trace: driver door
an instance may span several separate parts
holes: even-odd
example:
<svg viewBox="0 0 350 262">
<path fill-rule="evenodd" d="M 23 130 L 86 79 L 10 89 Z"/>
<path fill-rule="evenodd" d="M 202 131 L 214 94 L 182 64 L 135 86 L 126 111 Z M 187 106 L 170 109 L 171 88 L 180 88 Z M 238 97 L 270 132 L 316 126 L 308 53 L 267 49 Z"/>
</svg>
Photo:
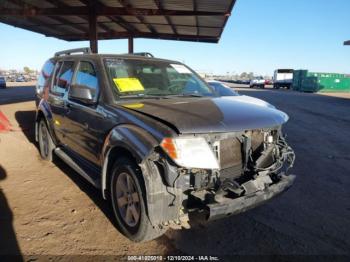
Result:
<svg viewBox="0 0 350 262">
<path fill-rule="evenodd" d="M 67 112 L 65 116 L 65 125 L 68 130 L 67 134 L 66 143 L 67 147 L 72 151 L 82 157 L 99 166 L 99 153 L 101 150 L 103 142 L 104 134 L 103 128 L 105 120 L 105 115 L 100 113 L 98 102 L 99 92 L 99 83 L 96 68 L 92 61 L 80 61 L 77 67 L 74 79 L 69 91 L 66 106 L 67 104 Z M 74 97 L 73 93 L 75 88 L 85 88 L 89 89 L 92 96 L 92 100 L 88 103 Z"/>
</svg>

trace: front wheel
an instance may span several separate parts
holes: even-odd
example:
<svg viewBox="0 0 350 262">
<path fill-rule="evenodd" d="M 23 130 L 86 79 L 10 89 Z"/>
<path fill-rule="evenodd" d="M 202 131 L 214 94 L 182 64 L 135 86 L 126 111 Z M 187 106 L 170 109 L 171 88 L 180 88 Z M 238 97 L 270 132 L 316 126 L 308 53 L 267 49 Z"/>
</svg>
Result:
<svg viewBox="0 0 350 262">
<path fill-rule="evenodd" d="M 134 242 L 141 242 L 151 240 L 163 234 L 166 230 L 158 228 L 157 229 L 152 226 L 147 215 L 146 208 L 146 203 L 145 190 L 142 178 L 142 174 L 140 168 L 131 159 L 125 158 L 120 158 L 115 163 L 112 170 L 112 174 L 110 186 L 110 197 L 115 217 L 119 227 L 124 235 Z"/>
<path fill-rule="evenodd" d="M 41 119 L 39 123 L 38 136 L 39 147 L 41 158 L 48 161 L 52 161 L 53 157 L 53 151 L 55 147 L 55 146 L 51 137 L 44 119 Z"/>
</svg>

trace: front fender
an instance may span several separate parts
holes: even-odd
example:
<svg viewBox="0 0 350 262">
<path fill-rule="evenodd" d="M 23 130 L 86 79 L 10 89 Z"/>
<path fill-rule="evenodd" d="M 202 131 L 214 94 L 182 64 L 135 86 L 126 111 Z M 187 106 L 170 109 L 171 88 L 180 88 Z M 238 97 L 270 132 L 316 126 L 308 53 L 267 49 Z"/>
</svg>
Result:
<svg viewBox="0 0 350 262">
<path fill-rule="evenodd" d="M 106 200 L 106 190 L 108 186 L 108 173 L 109 161 L 111 158 L 110 153 L 117 147 L 126 150 L 133 155 L 142 171 L 144 183 L 146 191 L 147 214 L 151 223 L 155 228 L 171 221 L 175 221 L 179 224 L 182 219 L 187 219 L 183 209 L 183 202 L 188 198 L 183 192 L 184 188 L 169 187 L 164 182 L 160 171 L 156 163 L 158 161 L 156 156 L 151 156 L 155 148 L 159 145 L 160 141 L 155 138 L 147 131 L 135 125 L 121 125 L 114 128 L 109 134 L 106 139 L 101 160 L 103 164 L 102 175 L 102 194 Z"/>
<path fill-rule="evenodd" d="M 110 154 L 114 148 L 120 148 L 126 150 L 133 155 L 138 164 L 139 164 L 151 154 L 153 150 L 160 142 L 155 139 L 152 135 L 143 129 L 137 126 L 128 124 L 122 124 L 112 129 L 106 138 L 104 144 L 101 156 L 102 174 L 102 193 L 104 198 L 106 199 L 105 193 L 107 186 L 107 175 L 108 163 Z"/>
</svg>

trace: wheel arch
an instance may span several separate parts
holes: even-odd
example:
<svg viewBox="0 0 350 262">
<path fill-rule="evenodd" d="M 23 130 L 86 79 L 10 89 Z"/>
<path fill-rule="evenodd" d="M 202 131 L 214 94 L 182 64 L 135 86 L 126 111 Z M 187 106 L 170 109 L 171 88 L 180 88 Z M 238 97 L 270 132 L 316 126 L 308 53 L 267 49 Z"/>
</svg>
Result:
<svg viewBox="0 0 350 262">
<path fill-rule="evenodd" d="M 180 212 L 183 201 L 188 198 L 183 194 L 184 188 L 169 187 L 164 183 L 162 172 L 156 164 L 160 157 L 156 149 L 159 146 L 161 137 L 157 139 L 145 130 L 137 126 L 131 125 L 123 125 L 115 127 L 106 138 L 101 157 L 102 171 L 101 185 L 103 198 L 108 200 L 111 172 L 114 162 L 119 156 L 123 157 L 127 156 L 133 159 L 140 168 L 145 191 L 146 203 L 146 212 L 151 223 L 154 227 L 158 227 L 167 221 L 180 221 L 180 216 L 187 216 Z"/>
<path fill-rule="evenodd" d="M 101 158 L 102 171 L 101 178 L 101 185 L 103 198 L 107 199 L 106 189 L 108 190 L 110 179 L 110 172 L 116 159 L 120 157 L 127 157 L 132 159 L 139 165 L 152 153 L 154 149 L 159 143 L 153 136 L 141 128 L 134 125 L 124 124 L 126 125 L 120 125 L 112 129 L 106 137 L 102 151 Z"/>
</svg>

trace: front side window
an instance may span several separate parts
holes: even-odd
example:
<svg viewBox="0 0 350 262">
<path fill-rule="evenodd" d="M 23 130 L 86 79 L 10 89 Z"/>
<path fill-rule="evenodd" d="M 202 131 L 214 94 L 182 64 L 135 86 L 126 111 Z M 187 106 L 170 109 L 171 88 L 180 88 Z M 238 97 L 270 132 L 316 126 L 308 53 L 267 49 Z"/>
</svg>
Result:
<svg viewBox="0 0 350 262">
<path fill-rule="evenodd" d="M 98 87 L 98 80 L 96 72 L 93 65 L 89 62 L 80 62 L 80 63 L 77 70 L 74 82 L 74 84 L 72 87 L 72 89 L 77 87 L 81 87 L 90 89 L 94 100 L 95 99 L 96 99 Z"/>
<path fill-rule="evenodd" d="M 68 89 L 71 83 L 74 70 L 74 62 L 72 61 L 65 61 L 63 62 L 59 62 L 57 69 L 56 74 L 52 88 L 52 92 L 58 95 L 62 95 L 63 96 L 64 94 Z"/>
<path fill-rule="evenodd" d="M 124 97 L 136 96 L 140 97 L 155 96 L 184 96 L 188 95 L 199 96 L 215 96 L 214 91 L 201 79 L 191 70 L 183 64 L 171 63 L 164 61 L 141 60 L 133 59 L 123 59 L 111 58 L 105 60 L 105 64 L 112 87 L 116 96 L 121 98 Z"/>
</svg>

